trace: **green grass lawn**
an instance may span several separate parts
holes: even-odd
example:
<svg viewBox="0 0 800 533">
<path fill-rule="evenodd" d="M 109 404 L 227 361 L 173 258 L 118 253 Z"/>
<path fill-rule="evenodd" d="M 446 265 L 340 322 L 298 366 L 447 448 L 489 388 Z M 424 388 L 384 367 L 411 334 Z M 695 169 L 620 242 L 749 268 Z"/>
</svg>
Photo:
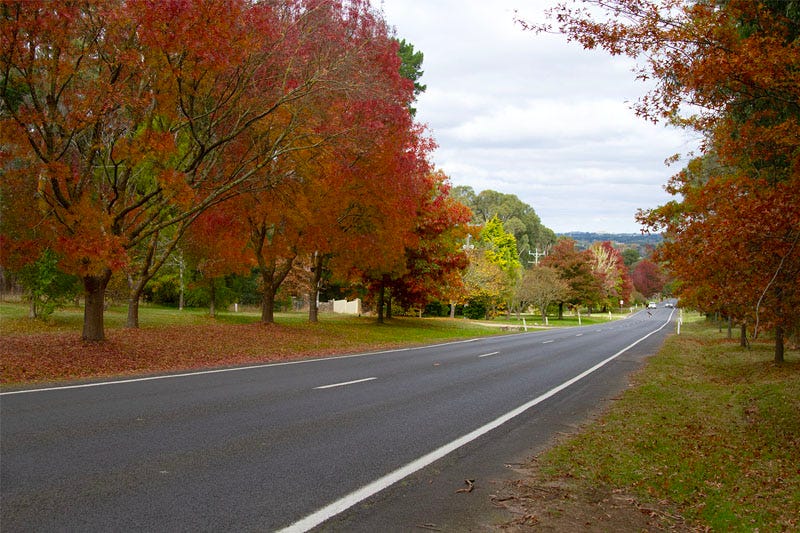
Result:
<svg viewBox="0 0 800 533">
<path fill-rule="evenodd" d="M 359 337 L 381 341 L 389 337 L 410 342 L 424 342 L 448 338 L 497 334 L 499 330 L 482 325 L 480 321 L 402 317 L 390 320 L 386 324 L 378 325 L 375 318 L 328 314 L 320 314 L 319 324 L 309 324 L 307 313 L 302 312 L 275 313 L 275 322 L 283 326 L 306 328 L 328 329 L 332 332 L 344 329 L 351 333 L 357 333 L 364 329 L 372 330 L 367 334 L 360 332 Z M 260 310 L 245 307 L 238 312 L 226 310 L 217 312 L 215 318 L 209 318 L 208 309 L 188 308 L 181 310 L 169 307 L 140 305 L 139 321 L 141 330 L 177 326 L 232 325 L 256 324 L 260 321 Z M 57 310 L 45 319 L 29 319 L 27 304 L 15 302 L 0 302 L 0 334 L 63 332 L 75 332 L 79 335 L 82 329 L 83 309 L 78 307 L 69 307 Z M 115 305 L 106 310 L 104 317 L 106 330 L 124 328 L 127 316 L 127 306 Z"/>
<path fill-rule="evenodd" d="M 180 309 L 142 304 L 140 308 L 140 327 L 145 329 L 169 326 L 224 324 L 244 324 L 257 323 L 260 319 L 260 311 L 253 308 L 242 308 L 238 313 L 227 310 L 217 311 L 215 320 L 210 318 L 206 308 L 188 308 Z M 16 302 L 0 302 L 0 334 L 81 331 L 83 316 L 82 308 L 74 306 L 56 310 L 53 314 L 45 319 L 31 320 L 27 318 L 28 312 L 27 304 Z M 540 314 L 524 314 L 519 317 L 513 313 L 509 318 L 503 315 L 487 320 L 475 320 L 457 319 L 461 323 L 457 326 L 451 321 L 439 321 L 450 323 L 442 332 L 450 337 L 450 330 L 470 329 L 477 334 L 491 333 L 479 324 L 489 324 L 522 327 L 524 323 L 529 326 L 543 326 L 544 322 Z M 115 305 L 106 310 L 105 325 L 106 329 L 124 328 L 127 315 L 127 306 Z M 408 326 L 402 329 L 413 337 L 429 338 L 432 334 L 434 340 L 440 328 L 432 328 L 430 320 L 415 322 L 413 318 L 403 317 L 404 324 L 417 324 L 428 332 L 413 333 Z M 285 325 L 301 325 L 307 322 L 307 312 L 275 313 L 275 322 Z M 628 313 L 601 314 L 581 315 L 580 325 L 592 325 L 624 318 Z M 548 317 L 548 327 L 573 327 L 579 325 L 578 316 L 565 314 L 562 320 L 553 315 Z M 322 314 L 319 322 L 340 324 L 354 317 L 340 315 Z M 365 318 L 362 322 L 374 324 L 374 319 Z"/>
<path fill-rule="evenodd" d="M 800 356 L 797 351 L 787 352 L 787 363 L 778 366 L 772 362 L 772 344 L 755 343 L 750 349 L 742 348 L 719 333 L 716 327 L 698 319 L 684 325 L 682 336 L 671 336 L 659 354 L 651 358 L 636 380 L 638 386 L 626 392 L 606 415 L 571 439 L 541 456 L 539 464 L 544 473 L 555 478 L 564 476 L 592 484 L 603 484 L 633 493 L 645 500 L 670 502 L 686 518 L 713 531 L 800 531 Z"/>
<path fill-rule="evenodd" d="M 206 310 L 189 309 L 183 310 L 146 306 L 140 307 L 140 329 L 125 329 L 126 307 L 113 307 L 105 313 L 106 342 L 81 342 L 82 312 L 77 308 L 59 310 L 45 320 L 28 320 L 26 305 L 18 303 L 1 303 L 0 308 L 0 334 L 4 337 L 0 347 L 0 383 L 11 385 L 159 372 L 194 370 L 203 368 L 282 361 L 386 349 L 507 333 L 499 328 L 461 319 L 425 319 L 402 317 L 378 324 L 375 318 L 327 314 L 321 316 L 318 323 L 309 323 L 305 313 L 278 313 L 275 324 L 260 324 L 260 313 L 253 310 L 238 312 L 220 312 L 214 320 L 209 317 Z"/>
</svg>

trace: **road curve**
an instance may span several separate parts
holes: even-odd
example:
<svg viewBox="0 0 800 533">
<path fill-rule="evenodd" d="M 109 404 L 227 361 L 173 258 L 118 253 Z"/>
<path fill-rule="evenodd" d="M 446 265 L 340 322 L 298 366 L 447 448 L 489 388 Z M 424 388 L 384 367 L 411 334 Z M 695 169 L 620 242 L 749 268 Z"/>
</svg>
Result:
<svg viewBox="0 0 800 533">
<path fill-rule="evenodd" d="M 670 330 L 671 309 L 657 309 L 604 325 L 542 331 L 408 349 L 299 362 L 27 390 L 0 392 L 0 523 L 5 531 L 97 531 L 120 530 L 159 531 L 279 530 L 304 531 L 322 524 L 357 530 L 362 523 L 356 504 L 391 493 L 398 481 L 469 450 L 475 441 L 497 440 L 511 424 L 569 398 L 582 382 L 603 382 L 611 364 L 630 352 L 652 352 Z"/>
</svg>

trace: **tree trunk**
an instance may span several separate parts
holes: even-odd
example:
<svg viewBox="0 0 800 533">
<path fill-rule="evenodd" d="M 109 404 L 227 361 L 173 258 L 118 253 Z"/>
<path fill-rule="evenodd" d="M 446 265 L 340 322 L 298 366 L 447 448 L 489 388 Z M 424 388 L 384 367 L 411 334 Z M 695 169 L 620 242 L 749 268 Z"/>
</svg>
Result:
<svg viewBox="0 0 800 533">
<path fill-rule="evenodd" d="M 392 319 L 392 298 L 391 289 L 390 289 L 385 292 L 386 312 L 386 319 L 388 320 Z"/>
<path fill-rule="evenodd" d="M 83 281 L 85 293 L 84 315 L 82 339 L 86 341 L 101 341 L 105 340 L 104 331 L 104 304 L 106 288 L 111 277 L 111 270 L 107 269 L 100 276 L 84 276 Z"/>
<path fill-rule="evenodd" d="M 216 298 L 215 283 L 215 279 L 211 278 L 209 286 L 209 314 L 210 318 L 215 318 Z"/>
<path fill-rule="evenodd" d="M 727 318 L 727 337 L 729 340 L 732 339 L 732 317 L 729 315 Z"/>
<path fill-rule="evenodd" d="M 748 346 L 747 337 L 747 325 L 746 321 L 741 322 L 740 337 L 740 346 L 745 348 Z"/>
<path fill-rule="evenodd" d="M 777 325 L 775 331 L 775 343 L 774 362 L 779 364 L 785 362 L 784 355 L 785 348 L 784 343 L 784 330 L 781 325 Z"/>
<path fill-rule="evenodd" d="M 38 316 L 37 315 L 36 296 L 35 296 L 32 291 L 30 298 L 30 302 L 28 316 L 29 319 L 34 319 Z"/>
<path fill-rule="evenodd" d="M 455 319 L 455 304 L 456 303 L 452 302 L 450 304 L 450 309 L 449 318 L 453 319 L 454 317 Z"/>
<path fill-rule="evenodd" d="M 275 292 L 272 288 L 272 284 L 264 283 L 264 288 L 262 293 L 261 308 L 261 322 L 264 324 L 270 324 L 274 323 L 274 312 Z"/>
<path fill-rule="evenodd" d="M 129 293 L 126 323 L 126 328 L 139 328 L 139 315 L 140 291 L 136 290 Z"/>
<path fill-rule="evenodd" d="M 377 309 L 377 321 L 380 325 L 384 323 L 384 316 L 385 294 L 385 286 L 381 283 L 378 293 L 377 301 L 376 305 Z"/>
<path fill-rule="evenodd" d="M 126 327 L 135 329 L 139 327 L 139 303 L 144 289 L 146 285 L 162 267 L 177 244 L 177 236 L 173 236 L 170 242 L 165 246 L 163 251 L 158 252 L 159 234 L 157 231 L 152 237 L 146 255 L 142 260 L 139 269 L 135 276 L 132 273 L 128 278 L 129 291 L 128 304 L 128 312 L 126 322 Z M 161 254 L 160 258 L 156 259 L 157 252 Z"/>
<path fill-rule="evenodd" d="M 319 311 L 316 298 L 317 298 L 316 290 L 312 290 L 312 291 L 309 295 L 309 310 L 308 319 L 310 323 L 318 323 L 319 319 Z"/>
<path fill-rule="evenodd" d="M 266 235 L 266 229 L 261 232 L 254 234 L 251 238 L 257 259 L 262 280 L 261 319 L 261 323 L 266 324 L 270 324 L 274 323 L 274 318 L 275 298 L 278 290 L 292 268 L 296 254 L 284 260 L 280 265 L 274 257 L 268 257 L 263 253 L 264 245 L 264 240 L 258 240 L 259 235 Z"/>
<path fill-rule="evenodd" d="M 563 320 L 563 314 L 564 302 L 559 302 L 558 307 L 558 318 L 559 320 Z"/>
</svg>

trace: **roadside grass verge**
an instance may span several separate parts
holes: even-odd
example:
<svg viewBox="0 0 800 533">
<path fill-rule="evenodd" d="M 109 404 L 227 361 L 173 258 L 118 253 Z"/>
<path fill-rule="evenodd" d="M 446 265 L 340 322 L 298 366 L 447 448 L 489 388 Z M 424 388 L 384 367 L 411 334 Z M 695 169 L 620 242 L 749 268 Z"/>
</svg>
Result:
<svg viewBox="0 0 800 533">
<path fill-rule="evenodd" d="M 581 315 L 580 322 L 576 315 L 565 315 L 560 319 L 555 316 L 548 315 L 548 319 L 546 327 L 558 328 L 559 327 L 571 327 L 584 326 L 608 323 L 608 322 L 625 318 L 630 315 L 626 314 L 611 314 L 596 313 L 591 315 Z M 501 316 L 496 317 L 489 322 L 522 327 L 524 321 L 513 313 L 511 317 Z M 528 326 L 543 326 L 545 325 L 540 314 L 524 314 L 525 322 Z"/>
<path fill-rule="evenodd" d="M 772 362 L 772 345 L 756 343 L 749 350 L 722 338 L 715 327 L 698 320 L 684 324 L 682 335 L 669 337 L 660 353 L 650 358 L 645 368 L 636 377 L 636 385 L 624 393 L 607 413 L 577 434 L 537 458 L 537 470 L 546 480 L 571 479 L 584 486 L 608 486 L 613 493 L 626 492 L 642 501 L 673 508 L 693 526 L 718 531 L 799 531 L 800 525 L 800 355 L 797 351 L 787 352 L 787 363 L 778 366 Z"/>
<path fill-rule="evenodd" d="M 317 324 L 308 323 L 306 315 L 298 313 L 277 314 L 276 324 L 264 325 L 259 322 L 260 314 L 256 312 L 220 313 L 216 319 L 209 318 L 206 311 L 147 307 L 140 308 L 140 329 L 124 329 L 125 308 L 115 308 L 108 311 L 106 318 L 106 341 L 101 343 L 83 342 L 80 338 L 82 314 L 78 308 L 59 311 L 45 321 L 27 319 L 24 304 L 2 303 L 0 307 L 0 383 L 11 385 L 175 371 L 283 361 L 369 351 L 500 334 L 497 328 L 485 327 L 466 320 L 397 318 L 380 325 L 373 318 L 332 315 L 323 315 Z"/>
</svg>

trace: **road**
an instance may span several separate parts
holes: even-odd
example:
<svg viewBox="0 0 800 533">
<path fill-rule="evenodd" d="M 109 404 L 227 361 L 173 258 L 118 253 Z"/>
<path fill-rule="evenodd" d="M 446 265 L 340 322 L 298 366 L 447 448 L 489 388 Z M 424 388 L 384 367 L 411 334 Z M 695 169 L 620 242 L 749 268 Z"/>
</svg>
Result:
<svg viewBox="0 0 800 533">
<path fill-rule="evenodd" d="M 604 387 L 619 386 L 630 367 L 615 365 L 622 357 L 652 353 L 671 330 L 672 310 L 662 308 L 604 325 L 542 331 L 416 348 L 317 360 L 41 389 L 3 391 L 0 400 L 0 522 L 4 531 L 237 531 L 306 530 L 319 526 L 334 530 L 369 529 L 363 510 L 380 502 L 383 513 L 370 512 L 375 527 L 419 518 L 407 515 L 416 507 L 436 513 L 428 496 L 413 496 L 414 479 L 431 471 L 444 475 L 456 458 L 468 458 L 471 448 L 480 454 L 479 442 L 507 446 L 511 427 L 540 434 L 533 422 L 555 404 L 572 412 L 590 409 Z M 580 406 L 569 405 L 573 392 L 588 387 L 600 393 L 584 396 Z M 391 494 L 403 496 L 393 504 Z"/>
</svg>

